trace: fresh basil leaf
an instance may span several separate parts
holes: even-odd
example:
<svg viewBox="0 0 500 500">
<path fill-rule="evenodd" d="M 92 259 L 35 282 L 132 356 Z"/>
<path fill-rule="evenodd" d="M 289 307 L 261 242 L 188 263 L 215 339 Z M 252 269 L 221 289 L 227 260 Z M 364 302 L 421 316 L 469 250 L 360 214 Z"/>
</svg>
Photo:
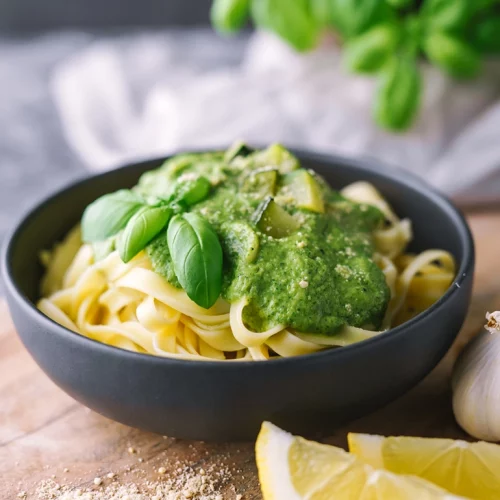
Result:
<svg viewBox="0 0 500 500">
<path fill-rule="evenodd" d="M 248 18 L 250 7 L 250 0 L 214 0 L 211 7 L 210 15 L 212 24 L 217 31 L 223 34 L 231 34 L 236 32 L 244 26 Z"/>
<path fill-rule="evenodd" d="M 145 201 L 147 205 L 153 207 L 157 207 L 164 206 L 169 204 L 169 200 L 165 198 L 154 195 L 150 195 L 152 196 L 145 196 Z"/>
<path fill-rule="evenodd" d="M 173 261 L 175 273 L 181 285 L 188 295 L 196 304 L 208 309 L 215 303 L 220 295 L 222 284 L 222 249 L 218 238 L 211 225 L 205 219 L 194 213 L 186 213 L 182 215 L 175 215 L 170 222 L 167 232 L 168 247 Z"/>
<path fill-rule="evenodd" d="M 387 4 L 385 0 L 332 0 L 332 21 L 344 37 L 348 39 L 358 35 L 366 31 L 370 28 L 378 24 L 390 22 L 395 19 L 395 14 L 391 7 Z"/>
<path fill-rule="evenodd" d="M 141 251 L 166 226 L 172 214 L 172 210 L 167 207 L 144 207 L 129 220 L 123 232 L 118 238 L 117 246 L 119 254 L 123 262 L 127 263 Z"/>
<path fill-rule="evenodd" d="M 92 243 L 92 247 L 94 255 L 94 261 L 96 262 L 102 260 L 106 257 L 116 249 L 116 237 L 111 237 L 105 240 Z"/>
<path fill-rule="evenodd" d="M 402 24 L 402 35 L 400 43 L 400 49 L 407 55 L 417 55 L 420 51 L 426 28 L 421 18 L 417 15 L 412 14 L 406 16 Z"/>
<path fill-rule="evenodd" d="M 474 2 L 470 2 L 474 5 L 471 5 L 472 13 L 476 14 L 477 13 L 481 13 L 488 10 L 496 5 L 500 4 L 500 0 L 474 0 Z"/>
<path fill-rule="evenodd" d="M 102 196 L 88 206 L 85 210 L 82 217 L 82 238 L 85 243 L 105 240 L 109 237 L 114 235 L 123 229 L 132 216 L 144 205 L 144 200 L 134 193 L 128 190 L 120 190 L 120 191 Z"/>
<path fill-rule="evenodd" d="M 406 9 L 413 6 L 415 2 L 415 0 L 387 0 L 387 3 L 393 7 L 397 9 Z"/>
<path fill-rule="evenodd" d="M 473 1 L 469 0 L 425 0 L 421 8 L 420 15 L 425 22 L 426 26 L 431 30 L 446 31 L 454 31 L 463 28 L 470 18 Z"/>
<path fill-rule="evenodd" d="M 212 187 L 210 182 L 205 176 L 195 176 L 192 178 L 189 177 L 184 180 L 181 175 L 178 181 L 172 198 L 177 202 L 184 203 L 188 206 L 191 206 L 205 199 L 208 195 Z"/>
<path fill-rule="evenodd" d="M 344 64 L 352 71 L 360 73 L 373 73 L 381 69 L 393 54 L 398 44 L 400 37 L 400 31 L 399 26 L 391 23 L 376 26 L 348 42 L 344 50 Z"/>
<path fill-rule="evenodd" d="M 456 37 L 447 33 L 435 32 L 428 36 L 425 41 L 423 47 L 425 53 L 431 62 L 441 68 L 451 76 L 458 78 L 470 78 L 474 76 L 479 72 L 480 66 L 480 59 L 478 54 L 470 45 Z"/>
<path fill-rule="evenodd" d="M 252 13 L 255 24 L 261 28 L 272 31 L 278 35 L 294 47 L 297 51 L 306 51 L 314 48 L 317 44 L 320 32 L 320 27 L 313 16 L 310 7 L 309 0 L 253 0 L 252 5 Z"/>
<path fill-rule="evenodd" d="M 500 14 L 495 16 L 489 17 L 480 21 L 473 23 L 473 31 L 471 39 L 471 42 L 476 50 L 486 54 L 500 54 Z"/>
<path fill-rule="evenodd" d="M 173 214 L 180 214 L 185 212 L 188 208 L 186 204 L 182 202 L 177 202 L 173 201 L 175 202 L 170 202 L 166 205 L 164 206 L 167 206 L 172 210 Z"/>
<path fill-rule="evenodd" d="M 403 55 L 396 55 L 386 67 L 381 75 L 377 92 L 374 111 L 375 119 L 380 125 L 393 130 L 403 130 L 409 127 L 413 121 L 419 106 L 421 95 L 421 78 L 415 57 L 411 57 Z"/>
<path fill-rule="evenodd" d="M 328 26 L 332 21 L 332 6 L 333 0 L 311 0 L 311 9 L 313 18 L 322 26 Z"/>
</svg>

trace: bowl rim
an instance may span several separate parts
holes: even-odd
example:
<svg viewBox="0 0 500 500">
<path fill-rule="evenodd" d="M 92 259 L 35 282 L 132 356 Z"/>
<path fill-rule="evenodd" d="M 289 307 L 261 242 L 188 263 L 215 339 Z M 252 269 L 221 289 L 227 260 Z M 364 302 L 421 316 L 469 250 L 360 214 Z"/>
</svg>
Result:
<svg viewBox="0 0 500 500">
<path fill-rule="evenodd" d="M 401 184 L 429 199 L 450 219 L 456 228 L 460 238 L 463 255 L 458 267 L 455 279 L 443 296 L 431 306 L 410 320 L 371 338 L 337 349 L 328 348 L 314 353 L 297 356 L 270 359 L 265 362 L 257 362 L 253 360 L 229 362 L 218 360 L 186 360 L 130 351 L 103 343 L 72 331 L 49 318 L 39 311 L 36 306 L 22 291 L 14 279 L 12 272 L 12 253 L 15 242 L 26 226 L 39 210 L 63 196 L 69 191 L 109 175 L 117 174 L 130 168 L 136 168 L 151 163 L 160 163 L 180 153 L 192 153 L 224 150 L 226 148 L 187 149 L 180 152 L 173 152 L 161 157 L 134 159 L 122 165 L 97 174 L 86 175 L 56 190 L 35 202 L 17 221 L 6 237 L 3 245 L 1 257 L 1 269 L 5 284 L 6 294 L 23 309 L 23 314 L 27 314 L 36 322 L 40 322 L 54 333 L 74 342 L 83 348 L 97 349 L 103 353 L 155 364 L 161 364 L 205 369 L 215 368 L 231 370 L 240 368 L 263 369 L 281 365 L 299 364 L 305 365 L 328 361 L 353 354 L 361 350 L 370 349 L 372 345 L 390 342 L 392 338 L 404 335 L 410 327 L 416 326 L 429 316 L 435 313 L 459 291 L 461 284 L 474 270 L 475 252 L 473 238 L 468 224 L 462 212 L 443 194 L 416 175 L 408 171 L 391 166 L 371 157 L 348 158 L 341 155 L 315 152 L 309 149 L 289 148 L 300 160 L 313 161 L 332 166 L 339 164 L 359 171 L 374 173 L 397 184 Z"/>
</svg>

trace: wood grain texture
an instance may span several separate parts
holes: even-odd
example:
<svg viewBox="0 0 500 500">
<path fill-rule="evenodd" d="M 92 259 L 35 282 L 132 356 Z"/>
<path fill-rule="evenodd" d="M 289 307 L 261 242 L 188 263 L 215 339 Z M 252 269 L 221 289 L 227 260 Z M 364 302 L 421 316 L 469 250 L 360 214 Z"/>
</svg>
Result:
<svg viewBox="0 0 500 500">
<path fill-rule="evenodd" d="M 54 385 L 35 364 L 24 349 L 14 331 L 5 303 L 1 301 L 0 309 L 0 499 L 14 499 L 20 491 L 27 491 L 30 499 L 40 481 L 55 475 L 57 482 L 88 486 L 96 476 L 103 476 L 110 471 L 116 473 L 121 482 L 139 482 L 158 478 L 157 470 L 161 465 L 167 469 L 167 475 L 176 469 L 190 466 L 208 468 L 212 463 L 219 467 L 223 463 L 233 470 L 231 481 L 224 493 L 224 498 L 232 499 L 238 492 L 247 500 L 261 498 L 255 468 L 252 443 L 211 444 L 177 440 L 139 431 L 111 421 L 92 412 L 74 401 Z M 473 300 L 467 321 L 456 343 L 442 362 L 420 385 L 398 400 L 379 411 L 337 430 L 324 441 L 345 447 L 347 431 L 427 436 L 466 437 L 454 421 L 450 405 L 449 374 L 454 360 L 461 347 L 479 330 L 484 320 L 485 311 L 500 308 L 500 280 L 495 271 L 500 268 L 497 263 L 500 246 L 500 213 L 473 214 L 469 218 L 476 242 L 477 264 Z M 130 445 L 138 451 L 134 455 L 127 452 Z"/>
</svg>

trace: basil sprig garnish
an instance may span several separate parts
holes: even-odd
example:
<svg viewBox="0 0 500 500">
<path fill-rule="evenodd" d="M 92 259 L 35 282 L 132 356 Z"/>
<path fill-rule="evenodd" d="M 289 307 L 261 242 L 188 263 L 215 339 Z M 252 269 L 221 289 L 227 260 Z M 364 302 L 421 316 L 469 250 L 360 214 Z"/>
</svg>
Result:
<svg viewBox="0 0 500 500">
<path fill-rule="evenodd" d="M 325 30 L 334 31 L 341 40 L 346 67 L 355 73 L 373 74 L 383 89 L 375 94 L 374 117 L 378 124 L 390 130 L 401 131 L 410 127 L 417 118 L 425 81 L 423 68 L 430 64 L 453 78 L 459 79 L 475 77 L 481 72 L 482 58 L 500 55 L 500 0 L 212 0 L 211 17 L 212 25 L 222 34 L 231 34 L 245 27 L 248 16 L 255 26 L 274 32 L 298 51 L 310 50 L 320 45 Z M 404 89 L 392 98 L 391 90 L 400 86 Z M 405 57 L 404 69 L 399 71 L 397 61 Z M 405 77 L 405 71 L 412 73 L 410 78 Z M 427 65 L 420 64 L 423 59 Z"/>
<path fill-rule="evenodd" d="M 107 239 L 102 241 L 97 241 L 92 243 L 92 247 L 94 255 L 94 259 L 96 262 L 103 259 L 113 252 L 116 248 L 116 237 L 111 237 Z"/>
<path fill-rule="evenodd" d="M 130 190 L 122 190 L 101 197 L 89 205 L 84 212 L 82 219 L 82 236 L 84 242 L 93 244 L 95 261 L 105 257 L 116 248 L 123 262 L 128 262 L 140 252 L 156 237 L 168 227 L 166 236 L 176 275 L 181 285 L 192 300 L 202 307 L 209 308 L 215 303 L 221 293 L 222 275 L 222 250 L 218 237 L 207 220 L 193 213 L 183 213 L 191 206 L 207 198 L 211 188 L 210 181 L 201 175 L 178 180 L 171 195 L 167 199 L 155 198 L 145 199 Z"/>
<path fill-rule="evenodd" d="M 205 176 L 197 176 L 192 179 L 191 178 L 179 181 L 174 190 L 174 193 L 172 197 L 173 202 L 183 203 L 189 206 L 191 206 L 204 200 L 209 194 L 211 187 L 210 181 Z"/>
<path fill-rule="evenodd" d="M 117 248 L 120 256 L 123 262 L 127 263 L 141 251 L 145 248 L 147 244 L 163 230 L 169 221 L 172 215 L 172 209 L 168 207 L 146 207 L 140 209 L 128 222 L 124 230 L 119 236 L 117 240 Z"/>
<path fill-rule="evenodd" d="M 123 190 L 102 196 L 92 203 L 88 205 L 83 214 L 82 221 L 82 238 L 84 242 L 89 243 L 105 240 L 109 237 L 113 236 L 125 227 L 125 226 L 130 219 L 145 203 L 141 197 L 129 190 Z"/>
<path fill-rule="evenodd" d="M 223 0 L 213 4 L 210 14 L 212 22 L 219 32 L 226 34 L 234 33 L 243 27 L 247 20 L 250 8 L 250 0 Z"/>
<path fill-rule="evenodd" d="M 201 307 L 208 308 L 214 304 L 220 295 L 222 284 L 222 249 L 218 238 L 212 227 L 205 219 L 194 213 L 187 213 L 180 215 L 175 215 L 170 222 L 167 231 L 167 237 L 168 245 L 173 261 L 175 273 L 181 285 L 191 299 Z"/>
</svg>

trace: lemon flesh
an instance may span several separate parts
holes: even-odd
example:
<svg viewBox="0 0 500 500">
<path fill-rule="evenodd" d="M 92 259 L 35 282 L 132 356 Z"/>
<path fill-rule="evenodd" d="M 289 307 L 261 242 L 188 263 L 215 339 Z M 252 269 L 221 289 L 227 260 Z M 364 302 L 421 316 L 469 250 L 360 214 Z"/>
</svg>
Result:
<svg viewBox="0 0 500 500">
<path fill-rule="evenodd" d="M 264 500 L 379 500 L 383 499 L 398 500 L 455 500 L 459 498 L 432 484 L 417 477 L 395 474 L 381 469 L 377 469 L 339 448 L 312 442 L 285 432 L 272 424 L 265 422 L 262 426 L 256 445 L 256 458 Z"/>
<path fill-rule="evenodd" d="M 399 437 L 386 437 L 361 434 L 349 434 L 348 438 L 350 451 L 366 463 L 376 467 L 383 467 L 392 472 L 400 474 L 413 474 L 433 483 L 455 494 L 479 500 L 500 499 L 500 446 L 484 442 L 470 443 L 460 440 L 429 438 Z"/>
</svg>

